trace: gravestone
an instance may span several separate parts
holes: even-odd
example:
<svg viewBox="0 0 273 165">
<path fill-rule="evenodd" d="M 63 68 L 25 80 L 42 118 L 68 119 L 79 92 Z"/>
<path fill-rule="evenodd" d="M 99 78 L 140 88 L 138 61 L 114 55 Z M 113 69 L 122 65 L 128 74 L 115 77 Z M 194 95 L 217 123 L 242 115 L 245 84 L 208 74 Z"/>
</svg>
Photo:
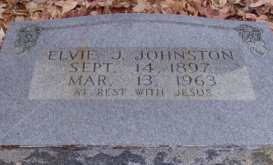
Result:
<svg viewBox="0 0 273 165">
<path fill-rule="evenodd" d="M 273 91 L 273 69 L 272 34 L 268 27 L 262 23 L 214 20 L 194 17 L 162 15 L 128 14 L 116 14 L 118 15 L 94 16 L 37 22 L 18 22 L 13 24 L 8 31 L 0 56 L 0 144 L 39 145 L 81 144 L 98 145 L 219 145 L 225 144 L 246 145 L 273 144 Z"/>
</svg>

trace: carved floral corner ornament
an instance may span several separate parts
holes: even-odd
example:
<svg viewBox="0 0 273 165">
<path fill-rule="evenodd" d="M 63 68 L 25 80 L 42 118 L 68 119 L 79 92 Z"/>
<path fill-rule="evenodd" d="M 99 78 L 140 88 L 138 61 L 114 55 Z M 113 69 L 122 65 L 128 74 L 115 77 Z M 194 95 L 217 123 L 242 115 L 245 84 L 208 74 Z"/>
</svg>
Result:
<svg viewBox="0 0 273 165">
<path fill-rule="evenodd" d="M 35 46 L 37 42 L 41 32 L 43 29 L 42 27 L 35 25 L 29 25 L 24 27 L 23 27 L 18 30 L 17 32 L 15 44 L 15 48 L 17 49 L 17 54 L 20 54 L 26 52 L 24 51 L 29 51 L 31 48 Z"/>
<path fill-rule="evenodd" d="M 244 43 L 248 44 L 250 51 L 253 55 L 262 56 L 266 54 L 269 51 L 268 48 L 266 48 L 264 40 L 263 41 L 262 36 L 263 30 L 259 28 L 244 24 L 238 27 L 234 28 L 239 34 Z"/>
</svg>

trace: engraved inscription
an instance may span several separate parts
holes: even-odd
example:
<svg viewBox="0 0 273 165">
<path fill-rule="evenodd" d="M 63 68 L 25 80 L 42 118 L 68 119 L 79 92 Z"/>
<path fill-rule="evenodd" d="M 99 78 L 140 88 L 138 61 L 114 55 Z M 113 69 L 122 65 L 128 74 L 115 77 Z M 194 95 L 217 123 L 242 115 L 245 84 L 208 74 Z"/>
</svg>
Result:
<svg viewBox="0 0 273 165">
<path fill-rule="evenodd" d="M 239 50 L 227 49 L 219 48 L 215 49 L 199 48 L 74 48 L 72 49 L 56 49 L 46 50 L 36 63 L 30 91 L 29 95 L 30 99 L 93 99 L 106 98 L 113 99 L 117 98 L 128 99 L 201 99 L 224 100 L 251 100 L 256 98 L 249 78 L 247 69 Z"/>
</svg>

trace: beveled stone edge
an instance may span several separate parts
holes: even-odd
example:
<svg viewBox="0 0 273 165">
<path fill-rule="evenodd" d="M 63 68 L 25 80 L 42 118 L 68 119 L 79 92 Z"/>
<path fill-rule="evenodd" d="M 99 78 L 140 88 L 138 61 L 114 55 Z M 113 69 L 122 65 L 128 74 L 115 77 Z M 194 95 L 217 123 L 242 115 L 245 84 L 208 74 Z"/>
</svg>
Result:
<svg viewBox="0 0 273 165">
<path fill-rule="evenodd" d="M 60 165 L 61 164 L 77 163 L 83 165 L 93 165 L 98 163 L 108 165 L 112 164 L 117 165 L 121 163 L 126 164 L 133 164 L 144 165 L 148 164 L 159 165 L 178 165 L 182 164 L 197 165 L 205 164 L 218 165 L 273 165 L 273 145 L 244 146 L 230 145 L 199 146 L 170 146 L 166 145 L 158 146 L 149 146 L 111 145 L 70 145 L 48 146 L 30 146 L 8 145 L 2 145 L 0 148 L 0 165 L 28 165 L 34 163 L 37 165 L 44 165 L 43 163 Z"/>
</svg>

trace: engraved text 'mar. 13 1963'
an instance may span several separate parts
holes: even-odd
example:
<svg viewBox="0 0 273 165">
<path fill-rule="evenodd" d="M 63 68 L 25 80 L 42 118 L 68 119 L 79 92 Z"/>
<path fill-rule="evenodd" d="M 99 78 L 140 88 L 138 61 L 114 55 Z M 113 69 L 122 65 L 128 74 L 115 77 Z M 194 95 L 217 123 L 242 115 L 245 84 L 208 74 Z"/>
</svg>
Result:
<svg viewBox="0 0 273 165">
<path fill-rule="evenodd" d="M 247 69 L 238 50 L 225 49 L 219 48 L 215 49 L 197 48 L 74 48 L 72 49 L 57 49 L 47 50 L 36 63 L 34 70 L 31 87 L 29 95 L 30 99 L 96 99 L 100 98 L 121 99 L 141 99 L 145 98 L 158 99 L 200 99 L 229 100 L 251 100 L 256 98 L 249 78 Z"/>
</svg>

